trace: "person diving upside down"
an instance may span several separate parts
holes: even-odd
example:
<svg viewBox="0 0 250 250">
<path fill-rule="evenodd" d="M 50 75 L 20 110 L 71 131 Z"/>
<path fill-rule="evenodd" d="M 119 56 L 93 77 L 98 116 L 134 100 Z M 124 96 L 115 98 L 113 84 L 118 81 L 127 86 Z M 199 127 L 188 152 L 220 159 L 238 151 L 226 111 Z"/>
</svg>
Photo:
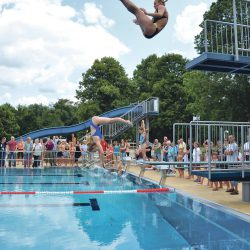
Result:
<svg viewBox="0 0 250 250">
<path fill-rule="evenodd" d="M 123 118 L 119 117 L 110 118 L 106 117 L 93 116 L 90 122 L 90 127 L 91 135 L 89 143 L 88 144 L 90 153 L 92 151 L 96 148 L 99 152 L 102 165 L 104 164 L 104 152 L 101 143 L 102 138 L 103 140 L 103 136 L 99 127 L 99 125 L 114 123 L 122 123 L 127 124 L 132 127 L 132 123 L 128 120 L 124 120 Z"/>
<path fill-rule="evenodd" d="M 165 27 L 168 22 L 168 13 L 164 3 L 167 1 L 161 0 L 155 0 L 154 3 L 155 12 L 151 13 L 147 12 L 144 8 L 140 8 L 138 7 L 133 3 L 129 0 L 120 0 L 123 4 L 128 10 L 130 12 L 136 16 L 136 18 L 134 21 L 135 24 L 139 25 L 141 29 L 144 36 L 149 39 L 153 38 L 156 35 Z M 150 18 L 148 17 L 152 17 L 152 19 Z"/>
</svg>

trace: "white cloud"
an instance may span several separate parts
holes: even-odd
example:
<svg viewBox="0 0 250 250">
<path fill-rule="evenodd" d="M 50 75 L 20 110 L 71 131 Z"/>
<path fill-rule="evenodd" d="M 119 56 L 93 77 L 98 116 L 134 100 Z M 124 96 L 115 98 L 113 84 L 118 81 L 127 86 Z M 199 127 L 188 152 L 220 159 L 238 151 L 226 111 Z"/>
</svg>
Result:
<svg viewBox="0 0 250 250">
<path fill-rule="evenodd" d="M 208 6 L 207 4 L 202 2 L 203 3 L 201 3 L 197 5 L 189 5 L 185 7 L 181 14 L 180 14 L 176 17 L 176 21 L 174 26 L 175 32 L 175 34 L 178 40 L 184 44 L 193 44 L 194 40 L 194 38 L 201 30 L 202 29 L 198 26 L 203 20 L 203 16 L 204 12 L 208 10 Z"/>
<path fill-rule="evenodd" d="M 22 105 L 25 105 L 36 104 L 34 103 L 39 104 L 48 105 L 52 102 L 56 100 L 49 100 L 46 96 L 40 95 L 37 96 L 23 96 L 19 98 L 18 98 L 17 102 L 20 103 L 22 103 Z"/>
<path fill-rule="evenodd" d="M 105 29 L 114 24 L 114 21 L 104 16 L 102 9 L 94 4 L 89 3 L 85 3 L 82 9 L 78 12 L 73 8 L 66 5 L 62 5 L 61 0 L 0 0 L 0 92 L 10 92 L 13 97 L 13 105 L 20 104 L 37 103 L 37 95 L 43 103 L 48 103 L 59 98 L 67 98 L 74 99 L 75 91 L 77 87 L 79 78 L 82 72 L 91 66 L 95 59 L 99 59 L 105 56 L 111 56 L 118 59 L 122 55 L 128 53 L 129 49 L 118 39 Z M 20 97 L 21 90 L 25 90 L 25 98 Z M 88 24 L 80 23 L 79 19 L 88 20 Z M 7 96 L 6 99 L 1 98 L 0 102 L 3 103 L 7 101 Z"/>
<path fill-rule="evenodd" d="M 2 98 L 6 100 L 10 100 L 11 98 L 11 94 L 8 92 L 7 92 L 3 94 L 2 97 Z"/>
<path fill-rule="evenodd" d="M 87 23 L 92 24 L 101 24 L 105 27 L 108 28 L 114 25 L 114 21 L 104 16 L 101 10 L 101 6 L 99 9 L 94 3 L 85 3 L 84 6 L 83 13 L 85 18 L 84 19 Z"/>
<path fill-rule="evenodd" d="M 188 59 L 192 59 L 196 57 L 197 57 L 198 54 L 195 49 L 191 46 L 190 46 L 186 49 L 177 49 L 171 50 L 167 53 L 170 53 L 179 54 Z"/>
</svg>

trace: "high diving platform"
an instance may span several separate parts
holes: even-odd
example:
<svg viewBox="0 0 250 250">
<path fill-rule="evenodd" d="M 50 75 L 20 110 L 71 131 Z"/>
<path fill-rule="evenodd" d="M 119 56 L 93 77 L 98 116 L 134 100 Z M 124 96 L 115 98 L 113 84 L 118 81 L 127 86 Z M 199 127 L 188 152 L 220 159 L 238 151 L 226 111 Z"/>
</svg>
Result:
<svg viewBox="0 0 250 250">
<path fill-rule="evenodd" d="M 238 60 L 236 61 L 234 55 L 226 54 L 222 54 L 209 52 L 205 52 L 198 57 L 187 63 L 186 68 L 190 70 L 198 70 L 214 72 L 232 73 L 243 74 L 250 74 L 250 57 L 246 56 L 239 56 Z"/>
<path fill-rule="evenodd" d="M 232 9 L 228 9 L 233 15 L 226 20 L 206 20 L 202 23 L 203 31 L 198 36 L 198 44 L 200 55 L 186 64 L 186 69 L 193 70 L 199 70 L 213 72 L 233 73 L 242 74 L 250 74 L 250 14 L 250 0 L 232 0 Z"/>
</svg>

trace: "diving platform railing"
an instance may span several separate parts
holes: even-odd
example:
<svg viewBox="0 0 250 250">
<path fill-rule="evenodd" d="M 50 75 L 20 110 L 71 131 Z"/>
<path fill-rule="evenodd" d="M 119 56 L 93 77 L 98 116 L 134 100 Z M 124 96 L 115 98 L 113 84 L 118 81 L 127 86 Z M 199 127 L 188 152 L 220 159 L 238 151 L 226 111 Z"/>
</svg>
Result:
<svg viewBox="0 0 250 250">
<path fill-rule="evenodd" d="M 200 43 L 204 45 L 203 53 L 198 57 L 187 63 L 186 68 L 190 69 L 219 72 L 232 73 L 250 74 L 250 2 L 243 0 L 232 0 L 232 9 L 228 9 L 229 21 L 209 20 L 204 20 L 203 25 L 203 31 L 200 35 Z"/>
<path fill-rule="evenodd" d="M 236 30 L 235 32 L 234 23 L 220 21 L 212 20 L 204 20 L 204 47 L 206 53 L 211 52 L 211 53 L 228 54 L 237 56 L 237 54 L 241 56 L 249 56 L 250 50 L 250 26 L 243 24 L 237 24 L 237 36 L 241 38 L 235 41 Z"/>
</svg>

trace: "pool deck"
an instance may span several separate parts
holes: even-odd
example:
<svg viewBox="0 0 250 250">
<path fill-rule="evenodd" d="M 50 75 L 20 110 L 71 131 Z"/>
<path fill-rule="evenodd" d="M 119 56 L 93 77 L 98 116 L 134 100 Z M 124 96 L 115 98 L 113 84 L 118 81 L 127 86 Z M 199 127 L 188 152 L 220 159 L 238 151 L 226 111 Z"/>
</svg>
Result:
<svg viewBox="0 0 250 250">
<path fill-rule="evenodd" d="M 232 195 L 226 191 L 225 193 L 226 188 L 225 186 L 217 191 L 213 191 L 210 187 L 207 186 L 207 180 L 205 179 L 203 185 L 197 183 L 192 180 L 184 178 L 179 178 L 178 174 L 175 176 L 167 177 L 164 185 L 169 186 L 186 193 L 200 198 L 226 207 L 247 215 L 250 215 L 250 203 L 242 201 L 242 186 L 240 182 L 239 187 L 239 195 Z M 144 175 L 144 177 L 153 181 L 159 183 L 160 179 L 160 172 L 157 170 L 147 170 Z M 127 171 L 138 176 L 140 172 L 140 166 L 128 166 Z"/>
</svg>

